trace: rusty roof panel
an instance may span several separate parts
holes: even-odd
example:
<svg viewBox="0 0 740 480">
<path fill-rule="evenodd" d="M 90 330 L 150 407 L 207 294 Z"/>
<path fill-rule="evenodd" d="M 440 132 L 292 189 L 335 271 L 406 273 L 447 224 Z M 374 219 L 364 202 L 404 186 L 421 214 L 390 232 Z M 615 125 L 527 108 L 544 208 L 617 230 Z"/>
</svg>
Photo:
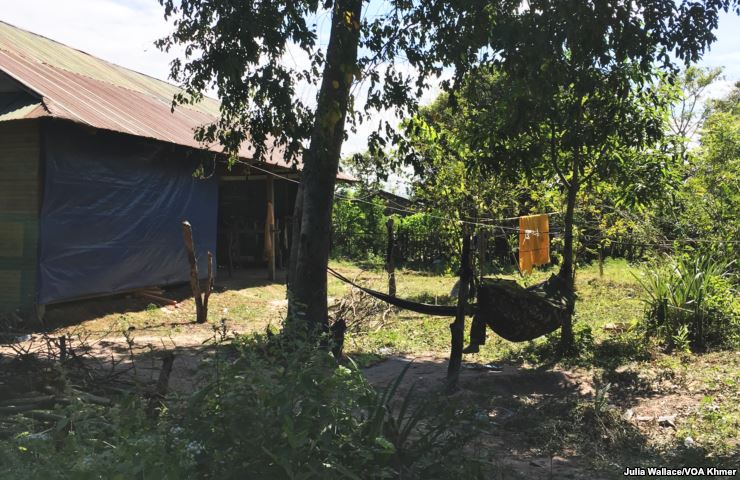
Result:
<svg viewBox="0 0 740 480">
<path fill-rule="evenodd" d="M 14 120 L 28 118 L 36 109 L 42 105 L 40 100 L 24 92 L 10 93 L 4 93 L 0 92 L 0 121 Z"/>
<path fill-rule="evenodd" d="M 205 147 L 193 138 L 195 128 L 217 121 L 219 113 L 218 101 L 207 97 L 197 104 L 178 106 L 173 112 L 171 108 L 173 96 L 181 90 L 174 85 L 111 63 L 47 38 L 18 28 L 0 21 L 0 70 L 36 94 L 41 100 L 6 112 L 7 118 L 0 113 L 0 121 L 23 117 L 52 116 L 102 129 L 135 135 L 200 149 Z M 284 168 L 290 168 L 279 148 L 274 148 L 265 163 Z M 253 150 L 245 141 L 239 155 L 245 159 L 251 158 Z M 354 181 L 352 176 L 340 172 L 336 177 L 341 180 Z M 222 151 L 219 145 L 214 145 L 208 149 L 217 152 Z"/>
<path fill-rule="evenodd" d="M 65 119 L 97 128 L 140 136 L 200 149 L 205 148 L 193 138 L 194 129 L 217 120 L 218 103 L 208 98 L 203 108 L 178 107 L 172 112 L 171 105 L 172 97 L 179 89 L 169 84 L 117 66 L 44 38 L 0 22 L 0 70 L 39 95 L 49 116 Z M 274 149 L 267 163 L 285 168 L 289 167 L 278 149 Z M 239 155 L 250 159 L 250 145 L 244 144 Z M 211 150 L 220 151 L 219 145 L 214 145 Z M 24 115 L 35 109 L 23 109 Z M 21 114 L 13 109 L 13 118 Z"/>
<path fill-rule="evenodd" d="M 86 76 L 90 78 L 161 98 L 169 104 L 175 94 L 181 91 L 178 87 L 161 80 L 127 69 L 42 36 L 21 29 L 0 21 L 0 50 L 12 52 L 36 62 L 41 63 L 60 69 Z M 215 116 L 219 113 L 218 100 L 207 97 L 200 102 L 187 108 Z"/>
</svg>

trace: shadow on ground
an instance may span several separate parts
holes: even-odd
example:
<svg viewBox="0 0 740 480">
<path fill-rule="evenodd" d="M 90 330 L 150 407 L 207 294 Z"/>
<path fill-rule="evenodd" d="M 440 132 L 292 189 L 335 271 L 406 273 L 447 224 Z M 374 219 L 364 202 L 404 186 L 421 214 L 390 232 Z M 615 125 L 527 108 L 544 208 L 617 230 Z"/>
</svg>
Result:
<svg viewBox="0 0 740 480">
<path fill-rule="evenodd" d="M 29 328 L 23 329 L 29 333 L 47 332 L 60 328 L 72 326 L 113 314 L 124 315 L 128 313 L 145 311 L 153 305 L 161 306 L 162 304 L 152 299 L 137 295 L 134 291 L 122 294 L 71 301 L 47 306 L 42 325 L 28 322 Z M 236 269 L 230 277 L 226 270 L 219 270 L 215 283 L 215 292 L 221 292 L 231 290 L 239 290 L 262 287 L 273 284 L 285 285 L 285 273 L 278 270 L 276 281 L 268 280 L 268 275 L 266 269 Z M 163 287 L 164 292 L 159 296 L 178 302 L 182 302 L 192 298 L 192 291 L 188 283 L 179 284 Z"/>
<path fill-rule="evenodd" d="M 715 460 L 704 457 L 700 452 L 687 449 L 675 442 L 667 449 L 654 445 L 643 428 L 639 428 L 637 418 L 623 415 L 629 408 L 644 400 L 644 391 L 639 389 L 619 388 L 610 395 L 600 391 L 601 386 L 595 383 L 591 374 L 580 370 L 534 369 L 516 365 L 501 365 L 501 371 L 490 371 L 477 364 L 469 364 L 462 370 L 459 380 L 459 390 L 450 398 L 466 408 L 473 408 L 481 422 L 478 445 L 494 454 L 494 460 L 506 478 L 567 478 L 582 479 L 623 477 L 624 466 L 645 465 L 696 466 L 709 463 L 716 467 Z M 405 369 L 405 374 L 399 386 L 398 401 L 410 393 L 420 399 L 438 395 L 444 391 L 447 368 L 446 359 L 428 356 L 419 358 L 392 357 L 364 370 L 369 381 L 378 388 L 384 388 L 394 382 Z M 670 398 L 666 396 L 667 402 L 652 402 L 671 409 Z M 664 429 L 657 424 L 651 424 L 651 428 Z"/>
</svg>

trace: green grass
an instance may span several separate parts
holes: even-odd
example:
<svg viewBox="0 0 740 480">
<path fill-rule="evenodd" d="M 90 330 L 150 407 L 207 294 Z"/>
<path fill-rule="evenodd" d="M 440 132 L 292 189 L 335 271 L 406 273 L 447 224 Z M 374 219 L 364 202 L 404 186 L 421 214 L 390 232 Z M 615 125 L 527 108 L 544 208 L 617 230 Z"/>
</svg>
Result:
<svg viewBox="0 0 740 480">
<path fill-rule="evenodd" d="M 639 295 L 639 285 L 631 273 L 636 269 L 625 261 L 606 261 L 603 277 L 599 277 L 597 266 L 589 266 L 578 271 L 577 280 L 578 297 L 575 318 L 576 324 L 590 326 L 596 342 L 613 337 L 604 330 L 604 326 L 620 326 L 624 324 L 636 324 L 643 315 L 643 307 Z M 402 312 L 381 330 L 363 334 L 357 338 L 350 338 L 351 344 L 357 351 L 364 352 L 392 351 L 396 353 L 414 353 L 422 352 L 443 354 L 449 350 L 449 319 Z M 410 271 L 398 271 L 396 275 L 398 296 L 433 303 L 435 298 L 443 303 L 455 303 L 448 295 L 457 279 L 452 276 L 432 276 Z M 537 361 L 531 354 L 549 340 L 545 339 L 519 344 L 512 344 L 489 333 L 487 342 L 479 354 L 469 357 L 474 361 L 486 362 L 517 359 L 524 361 Z M 361 275 L 358 281 L 373 288 L 385 290 L 387 280 L 385 272 L 380 269 Z M 546 279 L 552 271 L 538 271 L 525 278 L 509 275 L 502 278 L 512 278 L 528 285 Z M 337 296 L 346 291 L 336 279 L 330 283 L 330 295 Z M 339 269 L 352 278 L 360 271 L 348 264 L 338 264 Z"/>
</svg>

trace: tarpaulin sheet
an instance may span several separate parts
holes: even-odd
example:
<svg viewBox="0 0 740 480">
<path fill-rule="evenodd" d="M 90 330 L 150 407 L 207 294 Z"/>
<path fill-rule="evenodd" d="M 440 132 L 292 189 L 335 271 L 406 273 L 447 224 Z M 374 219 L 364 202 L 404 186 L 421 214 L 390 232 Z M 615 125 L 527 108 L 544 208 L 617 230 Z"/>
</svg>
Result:
<svg viewBox="0 0 740 480">
<path fill-rule="evenodd" d="M 111 294 L 145 286 L 172 284 L 189 280 L 189 266 L 184 249 L 181 222 L 186 219 L 192 224 L 201 275 L 207 270 L 207 251 L 216 252 L 218 184 L 216 176 L 203 180 L 192 176 L 199 161 L 182 149 L 136 137 L 91 130 L 76 125 L 55 123 L 44 128 L 45 181 L 40 227 L 39 303 L 44 304 L 96 294 Z"/>
</svg>

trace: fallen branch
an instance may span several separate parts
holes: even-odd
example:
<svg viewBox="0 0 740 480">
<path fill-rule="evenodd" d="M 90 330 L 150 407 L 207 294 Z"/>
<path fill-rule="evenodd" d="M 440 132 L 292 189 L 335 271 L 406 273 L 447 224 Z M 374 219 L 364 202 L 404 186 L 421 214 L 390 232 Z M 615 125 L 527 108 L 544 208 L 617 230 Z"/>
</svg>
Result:
<svg viewBox="0 0 740 480">
<path fill-rule="evenodd" d="M 161 303 L 168 305 L 176 305 L 177 301 L 156 295 L 146 292 L 136 292 L 140 296 Z"/>
<path fill-rule="evenodd" d="M 15 415 L 34 410 L 41 408 L 46 408 L 53 407 L 56 402 L 53 398 L 51 402 L 44 401 L 44 402 L 29 403 L 25 404 L 4 406 L 0 407 L 0 414 L 7 415 Z"/>
<path fill-rule="evenodd" d="M 52 402 L 53 404 L 57 396 L 51 395 L 43 395 L 45 396 L 28 397 L 22 398 L 18 398 L 7 400 L 0 402 L 0 408 L 6 407 L 10 407 L 33 404 L 42 404 Z"/>
<path fill-rule="evenodd" d="M 83 402 L 95 404 L 103 406 L 109 406 L 113 405 L 113 401 L 110 399 L 78 390 L 73 390 L 73 392 L 78 399 Z"/>
</svg>

